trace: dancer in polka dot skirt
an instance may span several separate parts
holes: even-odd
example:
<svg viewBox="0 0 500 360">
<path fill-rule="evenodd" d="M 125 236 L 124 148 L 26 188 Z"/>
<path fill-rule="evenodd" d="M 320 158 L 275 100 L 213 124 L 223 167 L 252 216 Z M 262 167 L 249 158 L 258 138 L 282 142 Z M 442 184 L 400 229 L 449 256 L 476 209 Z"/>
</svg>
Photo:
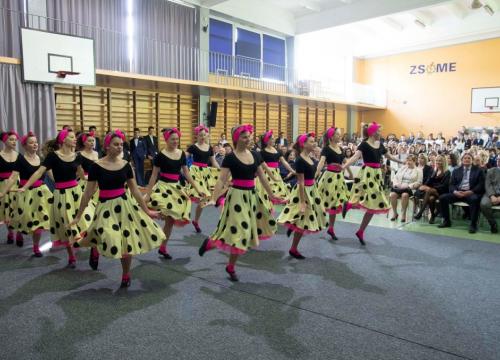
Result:
<svg viewBox="0 0 500 360">
<path fill-rule="evenodd" d="M 325 209 L 329 215 L 329 226 L 327 232 L 333 240 L 337 240 L 334 230 L 336 215 L 342 212 L 342 206 L 351 197 L 345 181 L 344 174 L 342 170 L 342 165 L 345 160 L 345 155 L 343 149 L 338 145 L 341 141 L 341 134 L 340 129 L 331 126 L 324 135 L 323 142 L 324 146 L 321 153 L 321 157 L 316 170 L 316 177 L 318 179 L 325 164 L 327 165 L 326 171 L 321 177 L 318 184 L 318 190 L 322 200 Z M 350 172 L 350 168 L 346 169 Z"/>
<path fill-rule="evenodd" d="M 159 246 L 165 237 L 159 225 L 150 218 L 158 217 L 158 212 L 149 210 L 138 188 L 134 178 L 133 171 L 129 163 L 121 158 L 125 136 L 119 129 L 106 135 L 103 144 L 107 155 L 90 166 L 87 186 L 81 202 L 78 213 L 70 225 L 75 225 L 80 221 L 97 188 L 99 188 L 99 199 L 95 211 L 95 216 L 83 239 L 79 240 L 74 246 L 96 247 L 103 256 L 121 260 L 122 270 L 121 288 L 129 287 L 131 283 L 130 270 L 133 255 L 145 253 Z M 129 191 L 125 191 L 127 184 Z"/>
<path fill-rule="evenodd" d="M 192 202 L 199 203 L 201 199 L 208 197 L 211 192 L 210 184 L 214 184 L 213 178 L 213 174 L 209 166 L 211 166 L 217 169 L 220 168 L 214 157 L 213 151 L 210 145 L 207 143 L 208 139 L 208 128 L 203 125 L 195 127 L 195 133 L 198 141 L 187 149 L 186 156 L 193 156 L 193 163 L 189 170 L 194 182 L 196 183 L 203 193 L 201 194 L 192 187 L 189 188 L 189 192 Z M 203 206 L 197 205 L 195 212 L 195 216 L 192 223 L 197 233 L 201 232 L 199 221 L 203 210 Z"/>
<path fill-rule="evenodd" d="M 84 172 L 85 177 L 80 179 L 79 183 L 83 190 L 85 189 L 87 177 L 88 177 L 89 170 L 92 164 L 97 161 L 99 157 L 97 151 L 93 150 L 95 142 L 95 136 L 94 132 L 90 132 L 86 133 L 84 132 L 79 135 L 77 139 L 77 147 L 78 153 L 81 158 L 81 165 Z"/>
<path fill-rule="evenodd" d="M 295 161 L 295 168 L 297 179 L 297 185 L 290 195 L 289 201 L 278 218 L 278 222 L 288 228 L 287 235 L 294 234 L 291 248 L 289 249 L 289 255 L 297 259 L 306 259 L 298 250 L 299 243 L 304 234 L 314 233 L 320 231 L 326 227 L 325 211 L 315 183 L 315 175 L 316 169 L 312 159 L 308 156 L 316 146 L 315 133 L 301 134 L 294 145 L 294 149 L 298 155 Z"/>
<path fill-rule="evenodd" d="M 0 222 L 4 222 L 8 228 L 7 244 L 13 244 L 15 238 L 17 246 L 22 247 L 23 245 L 23 235 L 19 232 L 15 235 L 14 230 L 8 225 L 11 219 L 13 207 L 15 205 L 17 198 L 17 194 L 14 192 L 6 192 L 5 189 L 6 181 L 11 175 L 14 170 L 16 161 L 19 154 L 16 150 L 17 140 L 19 139 L 19 135 L 13 131 L 0 133 L 0 138 L 4 145 L 4 149 L 0 153 L 0 191 L 5 194 L 0 200 Z"/>
<path fill-rule="evenodd" d="M 161 215 L 165 220 L 164 231 L 166 238 L 161 245 L 158 251 L 165 259 L 173 259 L 167 250 L 167 243 L 170 237 L 173 226 L 184 226 L 190 222 L 191 202 L 186 190 L 179 182 L 182 173 L 188 182 L 198 194 L 204 194 L 204 190 L 200 188 L 198 183 L 194 182 L 187 167 L 186 156 L 184 152 L 178 148 L 181 134 L 179 130 L 174 128 L 164 130 L 163 135 L 166 145 L 164 149 L 156 155 L 153 161 L 153 169 L 149 184 L 147 188 L 146 200 L 150 199 L 148 206 L 155 210 L 160 211 Z"/>
<path fill-rule="evenodd" d="M 43 257 L 39 247 L 41 236 L 44 230 L 49 230 L 50 226 L 49 218 L 51 205 L 49 203 L 53 197 L 52 193 L 46 185 L 40 179 L 27 190 L 18 194 L 17 200 L 13 209 L 13 215 L 11 221 L 11 227 L 16 231 L 25 234 L 31 234 L 33 239 L 33 251 L 34 257 Z M 20 154 L 17 159 L 12 174 L 6 183 L 3 191 L 0 195 L 0 198 L 6 195 L 12 187 L 19 180 L 21 187 L 28 182 L 29 178 L 39 169 L 41 162 L 37 154 L 38 148 L 38 142 L 34 133 L 30 132 L 21 138 L 21 143 L 25 151 L 23 156 Z"/>
<path fill-rule="evenodd" d="M 232 184 L 226 196 L 220 219 L 214 232 L 204 241 L 199 250 L 199 255 L 203 256 L 206 251 L 217 248 L 227 251 L 230 255 L 226 271 L 229 275 L 231 281 L 238 281 L 235 269 L 235 265 L 239 256 L 245 253 L 248 249 L 257 247 L 260 240 L 269 238 L 276 232 L 276 221 L 272 218 L 270 209 L 265 207 L 263 202 L 259 202 L 255 188 L 255 177 L 258 176 L 271 200 L 280 201 L 272 193 L 270 186 L 265 177 L 259 158 L 256 153 L 248 149 L 253 129 L 252 125 L 241 125 L 232 129 L 232 137 L 235 150 L 224 158 L 220 176 L 210 201 L 206 205 L 214 205 L 230 175 L 232 176 Z"/>
<path fill-rule="evenodd" d="M 40 167 L 18 191 L 25 192 L 38 181 L 48 170 L 52 170 L 55 184 L 50 215 L 50 228 L 53 245 L 62 245 L 66 247 L 68 255 L 68 263 L 67 268 L 76 268 L 76 258 L 73 250 L 72 245 L 90 225 L 94 212 L 93 206 L 87 207 L 84 215 L 78 223 L 68 228 L 68 225 L 76 214 L 79 207 L 82 196 L 82 191 L 76 178 L 84 176 L 81 164 L 81 157 L 75 153 L 74 149 L 76 145 L 76 137 L 73 131 L 69 128 L 60 131 L 54 141 L 54 151 L 50 151 Z"/>
<path fill-rule="evenodd" d="M 342 216 L 344 217 L 349 209 L 354 208 L 360 209 L 365 211 L 360 227 L 356 233 L 356 235 L 361 245 L 366 245 L 364 238 L 364 232 L 374 214 L 386 214 L 389 210 L 389 204 L 383 186 L 383 177 L 381 169 L 382 158 L 384 155 L 391 160 L 402 164 L 402 162 L 388 153 L 383 145 L 380 141 L 380 125 L 374 122 L 369 125 L 365 125 L 363 129 L 364 140 L 360 144 L 355 153 L 342 167 L 342 170 L 355 163 L 358 159 L 362 158 L 364 164 L 354 180 L 350 200 L 343 205 Z"/>
<path fill-rule="evenodd" d="M 290 193 L 289 189 L 280 176 L 279 167 L 280 162 L 290 173 L 295 174 L 295 172 L 284 158 L 281 153 L 277 151 L 273 145 L 274 143 L 273 131 L 270 130 L 260 136 L 260 145 L 261 149 L 260 154 L 264 162 L 262 165 L 270 170 L 266 174 L 266 178 L 271 186 L 274 195 L 282 199 L 280 203 L 282 204 L 286 203 L 286 199 L 289 197 Z"/>
<path fill-rule="evenodd" d="M 81 165 L 84 172 L 85 177 L 79 179 L 79 184 L 82 189 L 82 193 L 84 191 L 87 184 L 88 175 L 91 167 L 93 163 L 98 160 L 99 156 L 97 151 L 93 150 L 95 142 L 95 133 L 92 131 L 87 133 L 85 132 L 80 134 L 77 139 L 77 149 L 81 159 Z M 99 255 L 98 251 L 96 247 L 91 247 L 89 257 L 89 265 L 93 270 L 97 270 L 98 267 Z M 91 200 L 94 206 L 98 203 L 98 193 L 96 192 Z"/>
</svg>

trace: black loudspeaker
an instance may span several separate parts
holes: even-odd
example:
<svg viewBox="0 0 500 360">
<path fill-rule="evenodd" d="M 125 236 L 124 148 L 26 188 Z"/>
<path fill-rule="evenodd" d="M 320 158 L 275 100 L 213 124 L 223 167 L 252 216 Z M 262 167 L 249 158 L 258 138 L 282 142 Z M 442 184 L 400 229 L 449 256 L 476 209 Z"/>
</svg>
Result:
<svg viewBox="0 0 500 360">
<path fill-rule="evenodd" d="M 208 125 L 210 127 L 215 127 L 216 125 L 217 114 L 218 102 L 211 102 L 210 106 L 210 110 L 208 116 L 207 115 Z"/>
</svg>

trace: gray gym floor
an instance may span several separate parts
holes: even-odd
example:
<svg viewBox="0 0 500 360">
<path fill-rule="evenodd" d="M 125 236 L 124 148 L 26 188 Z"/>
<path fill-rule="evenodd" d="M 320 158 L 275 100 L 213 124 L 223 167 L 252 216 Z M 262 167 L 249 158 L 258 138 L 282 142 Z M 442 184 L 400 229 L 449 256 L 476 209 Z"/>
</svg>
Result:
<svg viewBox="0 0 500 360">
<path fill-rule="evenodd" d="M 66 251 L 48 251 L 42 259 L 31 258 L 31 241 L 27 239 L 24 249 L 5 244 L 6 233 L 3 227 L 0 236 L 0 359 L 333 359 L 500 359 L 500 246 L 496 244 L 375 227 L 366 232 L 367 247 L 362 249 L 354 239 L 355 224 L 338 223 L 336 230 L 340 239 L 333 244 L 324 233 L 305 237 L 299 248 L 308 259 L 301 261 L 289 258 L 287 251 L 290 243 L 283 231 L 243 257 L 237 269 L 240 283 L 229 282 L 223 269 L 228 257 L 219 251 L 210 251 L 201 259 L 196 252 L 205 235 L 194 234 L 192 226 L 174 230 L 169 250 L 175 260 L 164 261 L 154 252 L 134 258 L 131 288 L 119 290 L 121 269 L 118 261 L 102 258 L 99 271 L 91 271 L 87 264 L 88 250 L 79 250 L 77 270 L 65 270 Z M 217 222 L 218 211 L 212 208 L 203 213 L 201 224 L 205 234 L 209 234 Z"/>
</svg>

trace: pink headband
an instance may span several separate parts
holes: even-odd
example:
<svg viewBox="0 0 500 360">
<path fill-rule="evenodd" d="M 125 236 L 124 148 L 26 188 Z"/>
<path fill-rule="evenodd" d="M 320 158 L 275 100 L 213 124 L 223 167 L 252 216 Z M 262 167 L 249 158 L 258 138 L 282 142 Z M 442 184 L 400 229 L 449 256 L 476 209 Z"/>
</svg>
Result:
<svg viewBox="0 0 500 360">
<path fill-rule="evenodd" d="M 17 140 L 18 138 L 19 140 L 19 135 L 14 131 L 11 131 L 7 132 L 2 135 L 2 139 L 1 140 L 5 143 L 8 139 L 10 136 L 15 135 Z"/>
<path fill-rule="evenodd" d="M 237 143 L 238 140 L 241 135 L 241 133 L 247 131 L 251 133 L 253 132 L 253 126 L 249 124 L 245 124 L 238 127 L 234 132 L 232 136 L 233 140 L 233 143 Z"/>
<path fill-rule="evenodd" d="M 36 137 L 36 135 L 32 132 L 30 130 L 27 134 L 22 137 L 20 141 L 23 146 L 27 144 L 26 143 L 29 137 Z"/>
<path fill-rule="evenodd" d="M 336 132 L 337 128 L 335 127 L 330 127 L 327 131 L 326 136 L 328 140 L 332 138 Z"/>
<path fill-rule="evenodd" d="M 196 135 L 197 135 L 202 131 L 204 131 L 208 133 L 209 131 L 209 129 L 204 125 L 200 125 L 196 127 L 195 128 L 194 130 Z"/>
<path fill-rule="evenodd" d="M 267 144 L 269 140 L 273 134 L 273 132 L 274 131 L 270 130 L 266 132 L 263 137 L 263 144 L 264 144 L 268 145 Z"/>
<path fill-rule="evenodd" d="M 367 131 L 367 135 L 370 136 L 371 136 L 376 133 L 379 128 L 382 126 L 375 122 L 373 122 L 368 126 Z"/>
<path fill-rule="evenodd" d="M 82 143 L 85 143 L 89 137 L 94 137 L 96 132 L 92 131 L 87 134 L 84 133 L 81 135 Z"/>
<path fill-rule="evenodd" d="M 179 137 L 180 139 L 181 135 L 181 133 L 177 128 L 173 128 L 164 132 L 163 134 L 165 141 L 169 141 L 168 140 L 173 133 L 176 133 Z"/>
<path fill-rule="evenodd" d="M 122 139 L 122 141 L 125 141 L 125 135 L 119 129 L 115 129 L 114 131 L 107 134 L 104 140 L 104 148 L 108 148 L 110 144 L 113 137 L 118 137 Z"/>
<path fill-rule="evenodd" d="M 306 142 L 309 137 L 315 137 L 315 133 L 313 132 L 309 133 L 306 133 L 299 136 L 297 140 L 298 143 L 301 148 L 304 146 L 305 140 Z"/>
<path fill-rule="evenodd" d="M 65 139 L 68 135 L 69 134 L 69 130 L 67 129 L 62 129 L 58 134 L 56 138 L 58 144 L 63 144 Z"/>
</svg>

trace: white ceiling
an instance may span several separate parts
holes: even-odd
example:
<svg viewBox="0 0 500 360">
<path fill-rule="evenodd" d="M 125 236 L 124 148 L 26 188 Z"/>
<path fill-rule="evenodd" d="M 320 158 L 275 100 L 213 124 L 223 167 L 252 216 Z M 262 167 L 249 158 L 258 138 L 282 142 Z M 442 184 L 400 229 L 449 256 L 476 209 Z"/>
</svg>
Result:
<svg viewBox="0 0 500 360">
<path fill-rule="evenodd" d="M 253 23 L 257 27 L 268 29 L 280 34 L 295 36 L 303 42 L 313 37 L 325 39 L 323 43 L 330 43 L 344 53 L 360 57 L 369 57 L 478 40 L 500 36 L 500 0 L 479 0 L 484 4 L 490 6 L 495 13 L 492 17 L 482 8 L 474 10 L 470 7 L 472 0 L 183 0 L 193 4 L 210 8 L 211 12 L 237 19 L 248 25 Z M 423 27 L 415 23 L 416 18 L 427 26 Z"/>
<path fill-rule="evenodd" d="M 298 36 L 297 41 L 302 42 L 324 42 L 334 44 L 336 49 L 340 52 L 358 57 L 373 57 L 450 45 L 490 38 L 500 37 L 500 0 L 482 0 L 483 4 L 488 4 L 495 13 L 491 16 L 484 8 L 470 9 L 470 0 L 454 0 L 424 8 L 413 10 L 331 28 Z M 417 20 L 426 26 L 416 24 Z"/>
</svg>

